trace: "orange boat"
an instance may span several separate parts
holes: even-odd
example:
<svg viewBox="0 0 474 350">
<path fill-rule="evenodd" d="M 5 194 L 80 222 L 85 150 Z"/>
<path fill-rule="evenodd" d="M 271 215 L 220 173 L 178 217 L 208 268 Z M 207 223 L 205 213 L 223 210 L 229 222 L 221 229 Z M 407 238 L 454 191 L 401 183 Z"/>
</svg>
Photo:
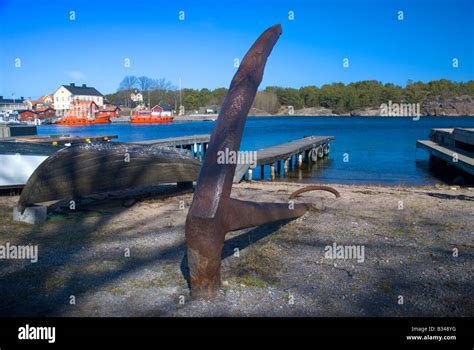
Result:
<svg viewBox="0 0 474 350">
<path fill-rule="evenodd" d="M 75 126 L 79 126 L 83 125 L 85 126 L 90 125 L 92 124 L 91 120 L 89 120 L 85 118 L 81 118 L 74 116 L 65 116 L 57 121 L 55 124 L 64 125 Z"/>
<path fill-rule="evenodd" d="M 104 115 L 98 115 L 97 111 L 98 107 L 94 102 L 84 101 L 74 101 L 69 112 L 65 116 L 58 120 L 55 124 L 63 125 L 76 126 L 85 126 L 97 124 L 105 124 L 110 122 L 110 116 Z"/>
<path fill-rule="evenodd" d="M 103 124 L 110 123 L 110 116 L 97 116 L 93 119 L 92 120 L 92 124 Z"/>
<path fill-rule="evenodd" d="M 130 122 L 136 124 L 159 123 L 165 123 L 172 122 L 174 118 L 171 114 L 171 110 L 163 106 L 156 106 L 151 110 L 142 110 L 136 111 L 134 115 L 131 117 Z"/>
<path fill-rule="evenodd" d="M 98 117 L 93 119 L 89 119 L 81 117 L 73 116 L 65 116 L 56 122 L 55 124 L 63 125 L 78 126 L 85 126 L 97 124 L 106 124 L 110 122 L 110 119 L 106 117 Z"/>
</svg>

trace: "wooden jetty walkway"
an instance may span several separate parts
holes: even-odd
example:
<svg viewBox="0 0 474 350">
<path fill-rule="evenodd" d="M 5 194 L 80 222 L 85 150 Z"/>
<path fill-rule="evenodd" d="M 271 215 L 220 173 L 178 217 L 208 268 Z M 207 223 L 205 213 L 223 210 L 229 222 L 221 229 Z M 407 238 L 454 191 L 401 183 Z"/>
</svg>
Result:
<svg viewBox="0 0 474 350">
<path fill-rule="evenodd" d="M 200 134 L 196 135 L 193 135 L 177 137 L 173 137 L 160 139 L 147 140 L 134 142 L 132 143 L 136 144 L 156 145 L 171 146 L 192 145 L 197 144 L 204 144 L 209 143 L 210 139 L 210 134 Z"/>
<path fill-rule="evenodd" d="M 424 149 L 429 152 L 431 157 L 443 161 L 448 165 L 458 168 L 471 175 L 474 175 L 474 128 L 451 128 L 447 129 L 432 129 L 430 136 L 430 140 L 418 140 L 415 147 Z"/>
<path fill-rule="evenodd" d="M 256 151 L 256 161 L 252 163 L 238 164 L 234 176 L 234 183 L 241 181 L 243 177 L 247 174 L 247 180 L 252 182 L 253 173 L 253 169 L 260 165 L 260 178 L 264 180 L 264 166 L 270 166 L 270 177 L 272 181 L 276 178 L 276 173 L 281 174 L 282 164 L 285 175 L 294 164 L 301 168 L 303 162 L 315 161 L 329 154 L 329 143 L 336 139 L 334 136 L 308 136 L 290 142 L 266 148 L 260 149 Z"/>
<path fill-rule="evenodd" d="M 13 141 L 35 143 L 43 144 L 60 145 L 70 145 L 82 143 L 101 142 L 106 142 L 119 137 L 116 135 L 109 135 L 87 136 L 72 136 L 68 134 L 63 134 L 63 135 L 27 136 L 10 138 L 8 139 L 1 139 L 1 141 Z"/>
<path fill-rule="evenodd" d="M 177 137 L 173 137 L 161 139 L 146 140 L 142 141 L 133 142 L 133 144 L 148 145 L 158 145 L 168 147 L 177 147 L 190 150 L 194 157 L 202 159 L 208 147 L 210 140 L 210 134 L 198 134 L 196 135 L 192 135 Z"/>
</svg>

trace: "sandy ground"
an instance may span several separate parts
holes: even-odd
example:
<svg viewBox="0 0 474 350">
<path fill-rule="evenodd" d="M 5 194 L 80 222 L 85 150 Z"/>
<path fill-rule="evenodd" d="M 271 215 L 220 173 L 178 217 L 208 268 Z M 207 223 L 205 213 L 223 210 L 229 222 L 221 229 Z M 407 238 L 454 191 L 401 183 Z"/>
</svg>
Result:
<svg viewBox="0 0 474 350">
<path fill-rule="evenodd" d="M 313 202 L 313 209 L 301 218 L 291 222 L 240 231 L 229 235 L 224 250 L 222 267 L 224 286 L 219 296 L 209 301 L 191 300 L 187 283 L 184 235 L 184 222 L 192 197 L 191 192 L 164 194 L 160 190 L 152 196 L 143 196 L 133 205 L 122 198 L 110 198 L 92 202 L 81 201 L 74 212 L 55 210 L 45 224 L 34 226 L 12 221 L 11 211 L 19 197 L 0 197 L 0 246 L 7 243 L 21 245 L 36 244 L 40 247 L 38 263 L 21 260 L 0 260 L 0 315 L 121 316 L 474 316 L 474 189 L 446 187 L 391 187 L 334 185 L 343 195 L 337 200 L 330 193 L 319 192 L 305 193 L 297 201 Z M 303 186 L 291 183 L 254 182 L 234 186 L 233 197 L 264 201 L 287 201 L 289 193 Z M 332 259 L 325 255 L 326 247 L 334 245 L 364 247 L 363 261 L 349 257 Z"/>
</svg>

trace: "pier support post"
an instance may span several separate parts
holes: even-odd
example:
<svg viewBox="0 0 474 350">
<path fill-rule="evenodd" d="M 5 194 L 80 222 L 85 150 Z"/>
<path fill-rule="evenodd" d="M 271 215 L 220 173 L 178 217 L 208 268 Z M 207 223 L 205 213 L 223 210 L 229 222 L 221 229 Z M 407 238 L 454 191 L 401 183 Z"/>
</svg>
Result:
<svg viewBox="0 0 474 350">
<path fill-rule="evenodd" d="M 273 162 L 270 166 L 270 176 L 272 181 L 275 180 L 275 165 Z"/>
<path fill-rule="evenodd" d="M 304 160 L 302 160 L 306 163 L 308 163 L 309 157 L 309 150 L 305 150 L 304 153 Z"/>
<path fill-rule="evenodd" d="M 264 180 L 264 167 L 263 163 L 260 167 L 260 174 L 261 180 Z"/>
<path fill-rule="evenodd" d="M 248 182 L 252 182 L 252 177 L 253 171 L 251 167 L 248 169 Z"/>
<path fill-rule="evenodd" d="M 281 160 L 278 160 L 277 163 L 277 172 L 280 177 L 281 171 Z"/>
<path fill-rule="evenodd" d="M 289 158 L 287 159 L 285 159 L 284 164 L 284 175 L 286 176 L 288 172 Z"/>
<path fill-rule="evenodd" d="M 317 147 L 314 143 L 310 152 L 310 162 L 313 163 L 317 161 Z"/>
<path fill-rule="evenodd" d="M 301 168 L 302 166 L 302 153 L 299 153 L 298 156 L 298 168 Z"/>
<path fill-rule="evenodd" d="M 289 168 L 291 169 L 293 166 L 292 162 L 293 164 L 293 155 L 291 155 L 289 159 Z"/>
<path fill-rule="evenodd" d="M 317 150 L 317 158 L 320 159 L 324 157 L 323 145 L 322 147 L 322 145 L 318 147 Z"/>
<path fill-rule="evenodd" d="M 324 144 L 323 147 L 323 152 L 324 156 L 328 156 L 330 151 L 330 148 L 329 144 Z"/>
</svg>

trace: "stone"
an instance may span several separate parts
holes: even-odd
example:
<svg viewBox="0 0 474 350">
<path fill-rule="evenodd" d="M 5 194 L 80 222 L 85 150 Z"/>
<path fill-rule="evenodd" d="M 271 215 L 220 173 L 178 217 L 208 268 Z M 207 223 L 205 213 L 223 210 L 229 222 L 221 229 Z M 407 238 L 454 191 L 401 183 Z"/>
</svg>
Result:
<svg viewBox="0 0 474 350">
<path fill-rule="evenodd" d="M 18 210 L 18 206 L 13 208 L 13 218 L 15 221 L 19 221 L 35 225 L 35 224 L 39 224 L 45 222 L 47 218 L 47 206 L 34 205 L 33 206 L 29 206 L 25 208 L 25 210 L 23 214 Z"/>
</svg>

